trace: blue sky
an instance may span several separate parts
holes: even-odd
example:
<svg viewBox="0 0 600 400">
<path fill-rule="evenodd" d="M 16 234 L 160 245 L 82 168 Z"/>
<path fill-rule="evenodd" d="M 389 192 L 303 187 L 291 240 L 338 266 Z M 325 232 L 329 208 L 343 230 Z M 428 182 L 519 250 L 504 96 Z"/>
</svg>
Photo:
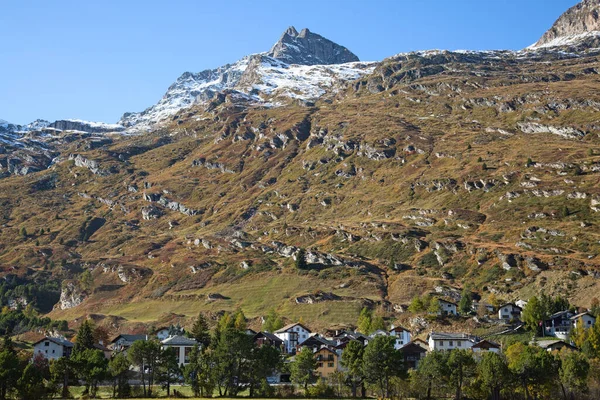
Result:
<svg viewBox="0 0 600 400">
<path fill-rule="evenodd" d="M 233 62 L 245 55 L 268 50 L 288 26 L 293 25 L 299 30 L 305 27 L 349 48 L 363 60 L 379 60 L 400 52 L 429 49 L 519 49 L 534 43 L 566 9 L 576 4 L 578 0 L 308 0 L 299 1 L 263 0 L 203 1 L 199 0 L 141 1 L 94 0 L 8 1 L 0 2 L 0 118 L 15 123 L 26 123 L 38 118 L 49 119 L 74 118 L 115 123 L 125 111 L 140 111 L 158 101 L 172 82 L 184 71 L 195 72 Z"/>
</svg>

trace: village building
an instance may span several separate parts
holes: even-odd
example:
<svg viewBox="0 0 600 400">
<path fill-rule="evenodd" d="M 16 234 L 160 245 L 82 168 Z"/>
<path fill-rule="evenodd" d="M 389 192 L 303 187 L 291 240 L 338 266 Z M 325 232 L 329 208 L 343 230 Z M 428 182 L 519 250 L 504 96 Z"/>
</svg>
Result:
<svg viewBox="0 0 600 400">
<path fill-rule="evenodd" d="M 429 351 L 441 350 L 470 349 L 476 342 L 475 337 L 462 333 L 439 333 L 431 332 L 428 336 Z"/>
<path fill-rule="evenodd" d="M 58 359 L 62 357 L 69 357 L 73 348 L 73 343 L 68 340 L 64 338 L 52 337 L 46 337 L 33 344 L 34 352 L 34 357 L 38 354 L 43 355 L 46 359 L 50 360 L 54 360 Z"/>
<path fill-rule="evenodd" d="M 512 320 L 520 320 L 522 311 L 522 308 L 513 303 L 508 303 L 499 307 L 498 312 L 498 319 L 507 321 Z"/>
<path fill-rule="evenodd" d="M 339 360 L 340 356 L 336 351 L 328 347 L 323 347 L 315 352 L 315 359 L 317 363 L 317 367 L 316 371 L 319 376 L 326 379 L 333 373 L 339 370 Z"/>
<path fill-rule="evenodd" d="M 199 343 L 194 339 L 183 336 L 178 335 L 174 336 L 171 336 L 161 342 L 163 349 L 170 348 L 174 349 L 177 356 L 178 364 L 181 365 L 187 365 L 189 362 L 189 357 L 192 350 L 194 346 L 195 346 Z"/>
<path fill-rule="evenodd" d="M 310 329 L 299 323 L 295 323 L 286 326 L 274 332 L 275 336 L 276 336 L 284 342 L 284 351 L 289 354 L 294 354 L 298 345 L 303 343 L 309 336 L 311 332 Z"/>
<path fill-rule="evenodd" d="M 559 339 L 552 340 L 545 340 L 533 341 L 529 343 L 532 345 L 536 345 L 550 352 L 553 351 L 559 351 L 564 349 L 571 350 L 577 350 L 577 348 L 568 343 L 563 340 Z"/>
<path fill-rule="evenodd" d="M 585 328 L 589 328 L 595 325 L 596 320 L 597 319 L 588 312 L 584 312 L 573 316 L 570 318 L 572 323 L 573 327 L 579 327 L 581 323 L 581 327 Z"/>
<path fill-rule="evenodd" d="M 395 337 L 395 349 L 400 349 L 411 341 L 411 332 L 401 326 L 395 327 L 393 325 L 389 332 L 389 336 Z"/>
<path fill-rule="evenodd" d="M 114 338 L 111 342 L 110 346 L 114 352 L 126 352 L 129 347 L 136 341 L 145 341 L 149 340 L 148 335 L 121 334 Z"/>
<path fill-rule="evenodd" d="M 413 369 L 417 369 L 421 360 L 425 357 L 428 350 L 428 344 L 420 340 L 416 340 L 403 346 L 401 353 L 403 357 L 405 369 L 408 370 Z"/>
<path fill-rule="evenodd" d="M 555 336 L 560 339 L 568 340 L 569 335 L 572 325 L 571 318 L 575 315 L 571 311 L 565 310 L 553 314 L 549 317 L 543 322 L 544 334 L 546 336 Z"/>
<path fill-rule="evenodd" d="M 440 299 L 438 299 L 438 300 L 440 306 L 440 310 L 439 314 L 442 315 L 458 315 L 457 308 L 457 304 L 446 300 Z"/>
<path fill-rule="evenodd" d="M 269 332 L 258 332 L 253 336 L 253 340 L 256 345 L 260 347 L 265 346 L 269 346 L 277 348 L 281 350 L 283 349 L 284 342 L 280 338 Z"/>
<path fill-rule="evenodd" d="M 485 340 L 481 340 L 473 345 L 471 348 L 472 351 L 476 353 L 491 352 L 497 353 L 501 353 L 501 346 L 497 343 L 491 341 Z"/>
</svg>

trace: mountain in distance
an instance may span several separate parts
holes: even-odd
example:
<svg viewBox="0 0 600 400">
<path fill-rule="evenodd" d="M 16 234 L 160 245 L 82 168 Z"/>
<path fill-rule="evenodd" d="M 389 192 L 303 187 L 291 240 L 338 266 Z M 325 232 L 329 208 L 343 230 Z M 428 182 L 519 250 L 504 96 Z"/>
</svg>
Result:
<svg viewBox="0 0 600 400">
<path fill-rule="evenodd" d="M 563 13 L 553 25 L 540 39 L 540 40 L 530 47 L 532 49 L 555 47 L 569 47 L 578 49 L 595 48 L 600 47 L 600 0 L 583 0 Z"/>
<path fill-rule="evenodd" d="M 246 56 L 234 63 L 217 68 L 196 73 L 187 72 L 181 75 L 159 102 L 140 113 L 125 113 L 118 123 L 133 130 L 150 130 L 155 124 L 172 116 L 182 109 L 188 108 L 199 101 L 208 101 L 214 98 L 216 94 L 228 90 L 238 91 L 242 99 L 271 106 L 286 103 L 291 99 L 298 99 L 302 101 L 314 101 L 337 83 L 357 78 L 371 71 L 373 63 L 359 63 L 358 57 L 344 47 L 306 29 L 298 33 L 294 27 L 289 27 L 269 52 Z"/>
<path fill-rule="evenodd" d="M 374 308 L 416 333 L 439 328 L 404 310 L 414 296 L 433 294 L 457 301 L 464 287 L 471 287 L 475 298 L 513 301 L 540 292 L 567 295 L 574 305 L 587 307 L 600 288 L 600 155 L 600 109 L 599 50 L 589 43 L 576 47 L 551 46 L 517 51 L 426 51 L 398 54 L 377 62 L 360 62 L 341 50 L 325 52 L 324 43 L 304 44 L 297 37 L 315 38 L 290 29 L 274 47 L 281 50 L 250 55 L 232 64 L 197 74 L 183 73 L 159 103 L 143 113 L 124 116 L 124 132 L 91 132 L 94 126 L 42 122 L 37 129 L 0 132 L 12 145 L 0 147 L 0 272 L 27 282 L 50 282 L 57 288 L 44 307 L 52 317 L 80 321 L 86 314 L 112 331 L 136 330 L 143 324 L 187 323 L 201 311 L 214 318 L 223 312 L 242 308 L 255 327 L 271 307 L 294 322 L 301 319 L 315 329 L 354 323 L 362 307 Z M 292 64 L 289 57 L 309 61 L 318 55 L 324 60 L 350 61 L 339 64 Z M 293 260 L 304 248 L 308 267 L 298 271 Z M 586 13 L 578 13 L 571 24 L 590 29 Z M 480 321 L 471 320 L 469 328 L 490 328 Z M 93 279 L 79 278 L 87 270 Z M 444 326 L 457 332 L 465 327 Z"/>
</svg>

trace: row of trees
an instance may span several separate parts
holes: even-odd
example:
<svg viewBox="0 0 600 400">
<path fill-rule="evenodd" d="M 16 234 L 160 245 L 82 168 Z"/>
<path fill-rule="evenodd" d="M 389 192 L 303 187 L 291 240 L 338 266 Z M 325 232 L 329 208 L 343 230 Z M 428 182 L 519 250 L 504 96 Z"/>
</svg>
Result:
<svg viewBox="0 0 600 400">
<path fill-rule="evenodd" d="M 504 354 L 489 352 L 476 354 L 469 350 L 436 351 L 430 352 L 419 363 L 418 369 L 407 372 L 403 370 L 401 350 L 393 350 L 393 338 L 380 336 L 376 338 L 365 347 L 356 342 L 350 342 L 342 354 L 342 363 L 344 367 L 342 382 L 349 387 L 353 397 L 357 396 L 360 388 L 360 397 L 365 397 L 365 385 L 372 388 L 379 398 L 408 397 L 420 399 L 445 398 L 463 399 L 547 399 L 553 398 L 582 399 L 588 391 L 588 379 L 590 364 L 586 356 L 578 352 L 568 351 L 553 354 L 537 346 L 518 343 L 511 345 Z"/>
</svg>

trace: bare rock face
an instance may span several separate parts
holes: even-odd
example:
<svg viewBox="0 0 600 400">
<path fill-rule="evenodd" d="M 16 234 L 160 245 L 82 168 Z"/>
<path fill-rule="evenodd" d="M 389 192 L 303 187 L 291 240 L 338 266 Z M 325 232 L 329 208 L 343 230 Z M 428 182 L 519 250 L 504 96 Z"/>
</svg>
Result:
<svg viewBox="0 0 600 400">
<path fill-rule="evenodd" d="M 81 304 L 85 298 L 84 293 L 76 286 L 72 283 L 67 283 L 62 289 L 59 302 L 59 306 L 61 310 L 69 309 L 77 306 Z"/>
<path fill-rule="evenodd" d="M 279 40 L 271 49 L 267 55 L 285 62 L 289 64 L 314 65 L 320 65 L 339 64 L 359 61 L 358 57 L 346 48 L 331 41 L 317 34 L 311 32 L 305 28 L 299 34 L 293 26 L 285 31 Z"/>
<path fill-rule="evenodd" d="M 582 48 L 598 47 L 600 44 L 600 0 L 583 0 L 582 2 L 572 7 L 559 17 L 552 27 L 550 28 L 532 48 L 564 46 Z"/>
</svg>

